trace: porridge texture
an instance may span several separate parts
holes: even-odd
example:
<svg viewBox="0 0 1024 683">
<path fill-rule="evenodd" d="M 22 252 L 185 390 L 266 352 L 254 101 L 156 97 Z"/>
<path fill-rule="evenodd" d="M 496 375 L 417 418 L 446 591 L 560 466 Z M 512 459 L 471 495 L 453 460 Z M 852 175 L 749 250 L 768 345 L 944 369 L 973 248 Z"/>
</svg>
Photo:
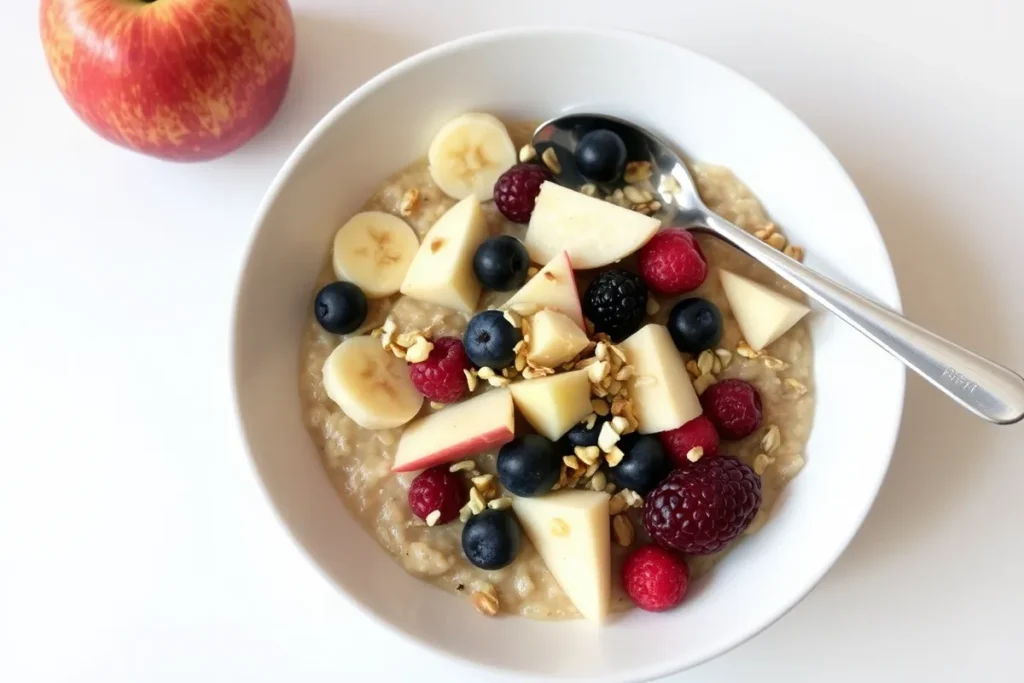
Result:
<svg viewBox="0 0 1024 683">
<path fill-rule="evenodd" d="M 403 427 L 374 431 L 361 428 L 328 398 L 321 376 L 325 360 L 344 337 L 326 333 L 311 316 L 303 334 L 300 385 L 306 423 L 332 481 L 350 510 L 409 573 L 463 596 L 485 615 L 499 611 L 540 619 L 576 618 L 580 615 L 524 535 L 518 559 L 500 570 L 486 571 L 470 564 L 461 553 L 462 522 L 430 527 L 410 512 L 406 493 L 416 473 L 393 474 L 390 470 Z M 737 456 L 762 476 L 762 506 L 746 534 L 754 533 L 764 524 L 784 487 L 800 471 L 813 417 L 812 348 L 806 322 L 801 322 L 759 355 L 745 346 L 717 275 L 721 267 L 765 284 L 798 300 L 799 294 L 755 262 L 713 238 L 702 235 L 697 237 L 710 268 L 704 285 L 686 296 L 701 296 L 714 302 L 722 312 L 725 327 L 719 346 L 705 358 L 688 358 L 688 368 L 695 377 L 704 368 L 716 379 L 741 378 L 756 386 L 762 398 L 764 418 L 758 431 L 739 442 L 723 442 L 721 452 Z M 363 208 L 402 216 L 421 238 L 454 202 L 433 183 L 424 160 L 405 169 L 386 181 Z M 726 168 L 699 163 L 693 168 L 701 195 L 712 210 L 781 249 L 786 245 L 752 192 Z M 462 335 L 470 316 L 397 294 L 389 298 L 370 300 L 367 321 L 353 334 L 365 334 L 391 317 L 401 330 L 429 330 L 433 337 Z M 646 540 L 636 507 L 613 519 L 611 611 L 623 611 L 632 605 L 616 578 L 628 548 Z M 489 203 L 483 205 L 491 233 L 522 237 L 526 227 L 509 222 Z M 473 457 L 474 465 L 459 474 L 468 477 L 495 472 L 494 452 Z M 705 574 L 723 553 L 687 558 L 693 578 Z M 651 321 L 665 323 L 674 299 L 658 299 L 647 307 Z M 533 124 L 511 124 L 508 131 L 517 146 L 527 143 Z M 510 294 L 484 291 L 478 309 L 499 307 Z M 336 279 L 328 257 L 316 283 L 318 288 Z M 590 273 L 577 273 L 581 292 L 586 286 Z M 425 401 L 421 415 L 441 409 Z"/>
</svg>

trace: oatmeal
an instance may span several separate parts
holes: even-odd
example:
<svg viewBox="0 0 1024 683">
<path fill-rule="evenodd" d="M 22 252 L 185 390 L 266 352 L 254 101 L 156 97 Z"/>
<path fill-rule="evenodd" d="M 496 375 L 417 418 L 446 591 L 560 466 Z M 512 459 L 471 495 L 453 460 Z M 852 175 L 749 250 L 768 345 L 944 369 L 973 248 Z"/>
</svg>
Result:
<svg viewBox="0 0 1024 683">
<path fill-rule="evenodd" d="M 377 422 L 373 429 L 358 425 L 352 410 L 343 411 L 324 382 L 324 366 L 343 340 L 364 336 L 398 365 L 381 365 L 382 383 L 409 364 L 424 361 L 442 337 L 462 338 L 474 313 L 501 307 L 514 293 L 485 290 L 471 310 L 459 310 L 463 299 L 456 290 L 447 306 L 398 293 L 368 299 L 355 329 L 344 334 L 329 334 L 315 316 L 307 323 L 302 346 L 300 388 L 307 426 L 322 455 L 326 470 L 348 508 L 409 573 L 459 595 L 483 614 L 510 613 L 540 619 L 576 618 L 581 612 L 556 580 L 532 542 L 524 534 L 513 562 L 492 571 L 473 565 L 463 553 L 463 522 L 487 510 L 511 514 L 514 496 L 502 486 L 497 467 L 497 448 L 438 464 L 461 479 L 468 495 L 458 517 L 448 523 L 440 522 L 441 511 L 422 519 L 409 510 L 409 489 L 418 471 L 392 472 L 407 423 Z M 674 304 L 681 299 L 698 296 L 713 303 L 721 313 L 721 338 L 711 349 L 683 356 L 685 370 L 698 393 L 725 379 L 742 379 L 756 387 L 764 412 L 758 430 L 741 440 L 721 444 L 722 451 L 738 458 L 760 476 L 760 509 L 744 533 L 753 533 L 765 523 L 782 489 L 801 469 L 813 415 L 812 351 L 807 323 L 799 322 L 760 352 L 746 346 L 718 273 L 723 269 L 760 283 L 799 301 L 800 295 L 755 262 L 712 237 L 699 235 L 697 239 L 709 268 L 701 286 L 683 295 L 664 297 L 651 294 L 639 314 L 648 323 L 667 324 Z M 556 489 L 576 488 L 610 493 L 608 535 L 612 560 L 609 610 L 622 612 L 633 604 L 618 580 L 621 564 L 630 551 L 649 541 L 642 520 L 643 497 L 611 482 L 609 465 L 624 455 L 615 443 L 625 444 L 640 420 L 615 401 L 619 394 L 628 402 L 627 385 L 642 387 L 630 363 L 615 356 L 621 350 L 609 340 L 599 347 L 578 328 L 571 334 L 549 333 L 570 346 L 569 361 L 554 368 L 527 362 L 526 344 L 519 345 L 506 372 L 467 371 L 467 398 L 509 390 L 505 385 L 538 381 L 545 375 L 565 377 L 577 367 L 583 375 L 595 374 L 594 365 L 614 371 L 582 420 L 602 432 L 600 446 L 560 448 Z M 401 218 L 419 241 L 457 202 L 448 195 L 476 182 L 466 171 L 445 179 L 443 190 L 431 173 L 427 161 L 418 162 L 389 178 L 361 209 Z M 773 224 L 749 189 L 725 168 L 698 163 L 693 170 L 701 194 L 709 208 L 794 257 L 802 256 Z M 527 227 L 507 220 L 490 201 L 481 204 L 487 234 L 523 238 Z M 648 194 L 629 186 L 610 202 L 629 206 L 639 215 L 655 214 L 662 207 Z M 525 161 L 542 160 L 528 145 L 533 124 L 508 125 L 514 155 Z M 544 324 L 557 331 L 562 319 L 538 320 L 511 310 L 506 316 L 518 332 L 540 337 Z M 707 572 L 722 553 L 686 557 L 693 578 Z M 338 257 L 328 257 L 316 283 L 319 290 L 338 280 Z M 387 249 L 394 241 L 370 230 L 366 249 Z M 536 417 L 528 423 L 518 414 L 514 433 L 543 432 Z M 453 410 L 438 401 L 422 400 L 419 416 Z M 575 272 L 580 293 L 605 269 Z M 627 180 L 646 180 L 651 170 L 631 162 L 626 171 Z M 364 263 L 343 263 L 358 284 Z M 685 454 L 690 463 L 698 463 L 706 457 L 699 446 Z M 384 261 L 409 267 L 403 251 Z M 635 255 L 615 265 L 636 270 Z M 537 278 L 540 264 L 530 267 L 528 277 Z M 535 359 L 544 357 L 540 350 L 531 349 Z M 549 167 L 558 160 L 543 159 Z"/>
</svg>

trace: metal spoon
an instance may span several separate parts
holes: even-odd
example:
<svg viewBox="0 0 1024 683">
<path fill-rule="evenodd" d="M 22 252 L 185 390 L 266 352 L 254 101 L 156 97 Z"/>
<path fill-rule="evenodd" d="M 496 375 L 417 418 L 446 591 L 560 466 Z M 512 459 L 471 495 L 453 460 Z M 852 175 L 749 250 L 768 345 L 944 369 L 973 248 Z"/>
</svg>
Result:
<svg viewBox="0 0 1024 683">
<path fill-rule="evenodd" d="M 548 148 L 553 149 L 562 168 L 556 176 L 559 183 L 577 190 L 588 182 L 576 169 L 573 157 L 578 140 L 590 130 L 605 129 L 616 132 L 625 141 L 630 161 L 651 161 L 653 174 L 650 180 L 675 225 L 709 232 L 760 262 L 869 338 L 975 415 L 998 424 L 1012 424 L 1024 418 L 1024 378 L 1009 369 L 984 358 L 928 331 L 889 309 L 815 272 L 709 210 L 701 200 L 686 165 L 670 146 L 649 132 L 629 122 L 609 116 L 593 114 L 574 114 L 556 118 L 541 125 L 534 134 L 533 145 L 541 157 Z M 601 187 L 608 193 L 614 187 Z"/>
</svg>

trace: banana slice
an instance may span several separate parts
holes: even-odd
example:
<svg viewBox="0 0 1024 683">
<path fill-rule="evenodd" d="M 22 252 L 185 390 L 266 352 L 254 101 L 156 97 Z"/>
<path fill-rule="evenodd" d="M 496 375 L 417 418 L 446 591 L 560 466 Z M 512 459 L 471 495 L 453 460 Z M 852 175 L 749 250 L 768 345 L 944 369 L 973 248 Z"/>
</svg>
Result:
<svg viewBox="0 0 1024 683">
<path fill-rule="evenodd" d="M 368 429 L 387 429 L 397 427 L 411 420 L 421 409 L 423 398 L 410 379 L 406 363 L 382 348 L 378 339 L 368 336 L 347 339 L 329 355 L 323 366 L 323 382 L 326 393 L 341 409 L 359 425 Z"/>
<path fill-rule="evenodd" d="M 446 194 L 455 199 L 462 199 L 474 193 L 481 202 L 492 199 L 494 185 L 500 176 L 518 161 L 516 149 L 503 123 L 492 115 L 480 113 L 467 113 L 447 122 L 435 136 L 429 148 L 428 157 L 430 174 L 436 185 Z"/>
<path fill-rule="evenodd" d="M 389 296 L 397 292 L 419 247 L 418 239 L 413 229 L 399 217 L 384 212 L 370 211 L 356 214 L 338 230 L 335 236 L 333 250 L 333 266 L 336 277 L 340 280 L 347 280 L 359 286 L 369 299 Z"/>
</svg>

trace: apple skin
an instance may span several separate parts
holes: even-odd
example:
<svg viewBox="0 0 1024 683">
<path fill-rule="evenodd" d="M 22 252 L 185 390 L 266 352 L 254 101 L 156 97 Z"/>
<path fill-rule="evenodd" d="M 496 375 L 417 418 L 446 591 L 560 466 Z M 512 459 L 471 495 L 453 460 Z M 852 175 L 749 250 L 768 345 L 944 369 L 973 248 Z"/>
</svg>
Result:
<svg viewBox="0 0 1024 683">
<path fill-rule="evenodd" d="M 394 465 L 391 471 L 397 473 L 415 471 L 476 455 L 503 445 L 514 439 L 514 431 L 501 427 L 485 433 L 477 435 L 466 440 L 447 447 L 416 460 Z"/>
<path fill-rule="evenodd" d="M 295 51 L 295 28 L 288 0 L 41 0 L 40 23 L 43 46 L 53 77 L 69 105 L 88 126 L 106 139 L 133 150 L 168 160 L 193 161 L 212 159 L 236 149 L 262 130 L 276 114 L 288 88 Z"/>
</svg>

